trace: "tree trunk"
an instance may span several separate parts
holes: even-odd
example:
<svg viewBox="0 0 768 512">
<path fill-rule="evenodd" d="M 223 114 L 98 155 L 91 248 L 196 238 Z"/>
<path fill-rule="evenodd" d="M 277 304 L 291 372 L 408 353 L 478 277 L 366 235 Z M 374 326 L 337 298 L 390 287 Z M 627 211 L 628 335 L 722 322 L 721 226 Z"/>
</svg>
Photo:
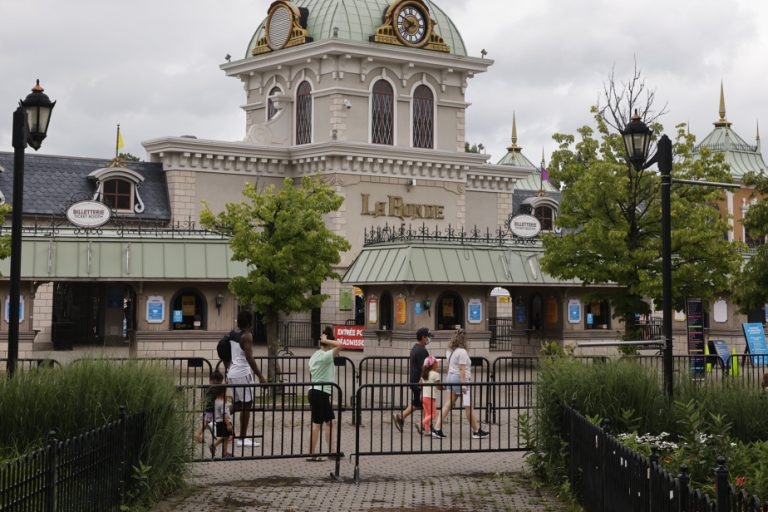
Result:
<svg viewBox="0 0 768 512">
<path fill-rule="evenodd" d="M 268 382 L 277 382 L 278 375 L 277 356 L 281 347 L 280 332 L 280 324 L 277 320 L 277 315 L 269 315 L 275 320 L 271 320 L 266 327 L 268 356 L 267 375 Z"/>
</svg>

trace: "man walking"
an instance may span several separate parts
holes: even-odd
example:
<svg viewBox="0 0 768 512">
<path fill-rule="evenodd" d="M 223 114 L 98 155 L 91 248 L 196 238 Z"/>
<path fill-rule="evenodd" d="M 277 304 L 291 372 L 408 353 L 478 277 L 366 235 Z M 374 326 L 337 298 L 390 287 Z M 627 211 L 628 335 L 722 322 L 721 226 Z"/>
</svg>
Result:
<svg viewBox="0 0 768 512">
<path fill-rule="evenodd" d="M 234 388 L 234 403 L 233 410 L 240 413 L 240 427 L 236 442 L 236 446 L 259 446 L 259 443 L 254 443 L 252 439 L 247 438 L 247 434 L 253 398 L 254 372 L 260 383 L 267 383 L 259 369 L 253 357 L 253 338 L 250 331 L 252 323 L 252 315 L 250 311 L 243 310 L 238 313 L 237 322 L 238 332 L 233 332 L 230 338 L 231 356 L 231 363 L 227 371 L 227 383 L 245 385 Z"/>
<path fill-rule="evenodd" d="M 398 430 L 402 432 L 405 419 L 415 411 L 422 409 L 421 390 L 419 382 L 421 372 L 424 361 L 429 355 L 426 347 L 431 341 L 431 333 L 427 327 L 421 327 L 416 333 L 416 342 L 413 346 L 410 352 L 409 364 L 410 368 L 409 376 L 409 380 L 411 384 L 412 398 L 411 402 L 406 409 L 399 414 L 393 414 L 393 423 Z M 422 428 L 419 422 L 416 426 L 418 432 L 422 434 Z"/>
</svg>

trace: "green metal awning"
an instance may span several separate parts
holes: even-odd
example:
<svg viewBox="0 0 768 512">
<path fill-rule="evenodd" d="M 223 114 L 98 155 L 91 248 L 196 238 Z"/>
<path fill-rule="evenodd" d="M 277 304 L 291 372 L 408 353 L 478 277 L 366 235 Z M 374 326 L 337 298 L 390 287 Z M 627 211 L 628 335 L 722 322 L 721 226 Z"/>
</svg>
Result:
<svg viewBox="0 0 768 512">
<path fill-rule="evenodd" d="M 538 247 L 505 245 L 501 246 L 409 242 L 403 243 L 381 244 L 365 247 L 350 266 L 342 279 L 343 283 L 358 285 L 392 283 L 490 285 L 580 285 L 580 280 L 558 280 L 543 272 L 539 261 L 544 249 Z"/>
<path fill-rule="evenodd" d="M 231 261 L 231 252 L 226 239 L 219 238 L 211 239 L 200 238 L 172 240 L 165 238 L 130 237 L 101 239 L 24 237 L 22 248 L 22 280 L 124 280 L 223 281 L 248 274 L 245 263 Z M 0 261 L 0 270 L 4 279 L 8 279 L 10 272 L 10 258 Z"/>
</svg>

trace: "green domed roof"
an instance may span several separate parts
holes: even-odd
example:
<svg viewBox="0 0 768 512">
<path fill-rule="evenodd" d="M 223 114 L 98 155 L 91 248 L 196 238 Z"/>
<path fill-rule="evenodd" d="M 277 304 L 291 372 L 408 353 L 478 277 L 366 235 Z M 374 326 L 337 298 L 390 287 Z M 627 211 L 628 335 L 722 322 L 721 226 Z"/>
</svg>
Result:
<svg viewBox="0 0 768 512">
<path fill-rule="evenodd" d="M 336 39 L 358 42 L 369 42 L 369 38 L 382 23 L 384 14 L 391 2 L 387 0 L 294 0 L 294 4 L 309 10 L 307 29 L 314 42 Z M 460 34 L 452 21 L 433 1 L 423 0 L 435 22 L 435 30 L 443 39 L 454 55 L 467 56 L 466 49 Z M 264 36 L 265 19 L 259 26 L 251 39 L 246 52 L 246 58 L 251 57 L 251 53 L 259 39 Z M 338 28 L 338 35 L 334 37 L 334 28 Z"/>
</svg>

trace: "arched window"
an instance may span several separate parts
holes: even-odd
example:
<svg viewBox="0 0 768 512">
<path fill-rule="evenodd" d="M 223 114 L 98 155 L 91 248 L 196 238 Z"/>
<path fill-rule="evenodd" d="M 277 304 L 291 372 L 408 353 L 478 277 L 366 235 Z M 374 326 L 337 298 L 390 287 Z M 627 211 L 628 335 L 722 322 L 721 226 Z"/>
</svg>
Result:
<svg viewBox="0 0 768 512">
<path fill-rule="evenodd" d="M 609 305 L 607 301 L 596 301 L 585 305 L 585 316 L 584 314 L 585 329 L 610 329 L 611 317 Z"/>
<path fill-rule="evenodd" d="M 434 97 L 430 88 L 425 85 L 420 85 L 414 90 L 413 103 L 413 147 L 418 148 L 433 148 L 434 128 Z"/>
<path fill-rule="evenodd" d="M 544 206 L 539 206 L 534 209 L 534 215 L 536 219 L 540 221 L 542 231 L 552 231 L 554 224 L 554 213 L 553 209 L 549 206 L 542 205 Z"/>
<path fill-rule="evenodd" d="M 436 330 L 448 330 L 455 329 L 457 325 L 462 328 L 465 328 L 464 315 L 464 302 L 461 296 L 455 292 L 449 291 L 439 296 L 436 305 Z"/>
<path fill-rule="evenodd" d="M 391 330 L 393 326 L 393 299 L 391 293 L 387 291 L 382 293 L 379 304 L 379 330 Z"/>
<path fill-rule="evenodd" d="M 267 120 L 270 120 L 274 118 L 278 112 L 278 110 L 275 106 L 275 102 L 273 96 L 280 94 L 282 92 L 279 87 L 275 86 L 269 92 L 267 102 Z"/>
<path fill-rule="evenodd" d="M 312 106 L 311 87 L 308 81 L 302 81 L 297 90 L 296 107 L 296 145 L 311 143 L 312 134 Z"/>
<path fill-rule="evenodd" d="M 531 329 L 538 330 L 542 328 L 543 322 L 543 303 L 542 299 L 540 295 L 537 294 L 532 296 L 530 304 L 529 327 Z"/>
<path fill-rule="evenodd" d="M 207 305 L 205 299 L 201 293 L 194 289 L 182 289 L 175 294 L 171 302 L 171 330 L 205 330 L 207 327 Z"/>
<path fill-rule="evenodd" d="M 114 178 L 106 180 L 103 184 L 102 193 L 102 202 L 113 209 L 132 211 L 133 190 L 133 186 L 128 180 Z"/>
<path fill-rule="evenodd" d="M 385 80 L 381 79 L 374 84 L 372 92 L 371 109 L 372 109 L 371 116 L 371 137 L 372 143 L 381 144 L 393 145 L 394 115 L 394 92 L 390 83 Z"/>
</svg>

